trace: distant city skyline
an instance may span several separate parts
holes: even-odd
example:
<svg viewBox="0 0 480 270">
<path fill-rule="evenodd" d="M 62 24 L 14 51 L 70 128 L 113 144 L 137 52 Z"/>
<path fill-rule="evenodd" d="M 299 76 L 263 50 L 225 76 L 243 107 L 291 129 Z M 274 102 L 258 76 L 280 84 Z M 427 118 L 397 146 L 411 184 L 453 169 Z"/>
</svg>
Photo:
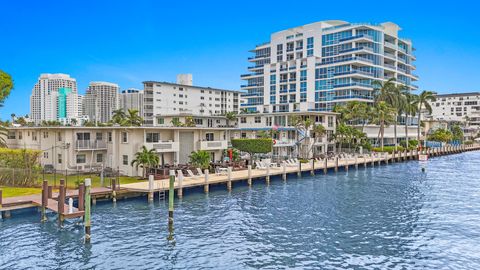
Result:
<svg viewBox="0 0 480 270">
<path fill-rule="evenodd" d="M 104 81 L 118 84 L 121 90 L 131 88 L 143 89 L 142 82 L 150 80 L 174 82 L 177 73 L 192 73 L 196 84 L 228 89 L 240 89 L 241 82 L 240 75 L 247 72 L 249 50 L 257 44 L 270 40 L 270 33 L 314 22 L 331 19 L 358 22 L 378 23 L 388 21 L 398 24 L 402 29 L 403 36 L 411 39 L 416 49 L 418 82 L 419 88 L 444 93 L 480 91 L 476 81 L 480 74 L 476 64 L 480 59 L 480 38 L 474 35 L 477 30 L 474 20 L 476 8 L 467 3 L 459 3 L 453 7 L 407 1 L 401 5 L 410 7 L 408 14 L 395 3 L 370 6 L 366 9 L 348 1 L 340 7 L 336 3 L 304 2 L 301 6 L 309 6 L 296 13 L 285 9 L 286 5 L 277 0 L 274 4 L 266 2 L 244 1 L 238 4 L 221 2 L 195 3 L 158 3 L 154 1 L 139 1 L 133 6 L 127 3 L 85 1 L 81 3 L 63 3 L 57 0 L 44 3 L 29 3 L 28 9 L 15 2 L 4 3 L 3 8 L 13 11 L 0 16 L 0 24 L 5 25 L 4 40 L 0 45 L 3 56 L 0 62 L 0 68 L 13 76 L 15 88 L 0 110 L 0 118 L 7 120 L 12 112 L 18 115 L 29 114 L 30 94 L 41 73 L 66 73 L 77 79 L 79 93 L 84 94 L 90 81 Z M 265 10 L 269 12 L 254 12 L 254 10 Z"/>
</svg>

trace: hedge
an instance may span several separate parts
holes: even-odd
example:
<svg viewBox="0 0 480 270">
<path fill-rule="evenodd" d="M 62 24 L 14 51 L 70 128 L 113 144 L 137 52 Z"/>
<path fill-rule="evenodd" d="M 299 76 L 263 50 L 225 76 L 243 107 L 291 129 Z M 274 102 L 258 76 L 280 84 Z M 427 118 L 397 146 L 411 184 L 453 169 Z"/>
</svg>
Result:
<svg viewBox="0 0 480 270">
<path fill-rule="evenodd" d="M 40 170 L 39 158 L 41 153 L 39 150 L 19 149 L 0 148 L 0 185 L 11 186 L 33 186 L 36 181 L 37 175 Z"/>
<path fill-rule="evenodd" d="M 233 147 L 241 151 L 251 153 L 249 154 L 260 153 L 267 153 L 271 152 L 272 148 L 272 139 L 268 138 L 249 139 L 245 139 L 243 138 L 241 139 L 232 139 L 231 142 Z"/>
</svg>

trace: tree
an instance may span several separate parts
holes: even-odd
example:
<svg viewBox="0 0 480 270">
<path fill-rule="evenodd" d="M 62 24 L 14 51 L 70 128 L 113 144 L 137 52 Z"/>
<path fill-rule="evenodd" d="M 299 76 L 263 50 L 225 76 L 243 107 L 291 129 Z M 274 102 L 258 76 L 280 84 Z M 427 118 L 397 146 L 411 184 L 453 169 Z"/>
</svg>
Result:
<svg viewBox="0 0 480 270">
<path fill-rule="evenodd" d="M 12 89 L 14 88 L 14 83 L 12 78 L 9 74 L 4 72 L 5 71 L 0 70 L 0 107 L 2 107 L 5 100 L 10 94 Z"/>
<path fill-rule="evenodd" d="M 146 175 L 146 169 L 154 167 L 158 165 L 159 163 L 159 157 L 156 153 L 155 149 L 151 149 L 149 150 L 144 146 L 142 146 L 141 151 L 135 153 L 135 157 L 133 161 L 132 159 L 131 166 L 135 166 L 137 170 L 139 168 L 137 167 L 142 167 L 143 171 L 142 175 L 145 179 Z"/>
<path fill-rule="evenodd" d="M 395 84 L 395 78 L 392 78 L 384 82 L 378 81 L 371 82 L 374 89 L 373 94 L 374 98 L 374 102 L 377 103 L 383 101 L 387 103 L 388 104 L 394 104 L 396 99 L 395 92 L 396 85 Z"/>
<path fill-rule="evenodd" d="M 381 149 L 383 152 L 384 142 L 384 133 L 385 127 L 389 125 L 394 122 L 394 118 L 396 113 L 394 108 L 393 108 L 388 104 L 384 101 L 380 101 L 374 105 L 373 115 L 372 122 L 379 125 L 380 126 L 379 133 Z"/>
<path fill-rule="evenodd" d="M 227 127 L 230 127 L 230 123 L 231 121 L 235 121 L 237 119 L 237 115 L 236 112 L 232 111 L 228 112 L 226 112 L 225 115 L 227 123 Z"/>
<path fill-rule="evenodd" d="M 139 111 L 135 109 L 128 109 L 125 119 L 121 119 L 123 120 L 120 122 L 122 126 L 141 126 L 143 123 L 143 118 L 139 116 Z"/>
<path fill-rule="evenodd" d="M 126 117 L 126 115 L 123 109 L 119 108 L 121 109 L 114 110 L 113 113 L 112 118 L 112 122 L 115 124 L 121 125 L 124 120 Z"/>
<path fill-rule="evenodd" d="M 451 129 L 452 135 L 452 140 L 457 141 L 463 142 L 464 138 L 464 133 L 461 127 L 457 124 L 458 125 L 454 125 Z"/>
<path fill-rule="evenodd" d="M 185 118 L 185 122 L 184 126 L 187 127 L 195 127 L 196 125 L 194 120 L 192 116 L 186 116 Z"/>
<path fill-rule="evenodd" d="M 92 121 L 87 120 L 82 124 L 86 127 L 94 127 L 95 125 L 96 124 Z"/>
<path fill-rule="evenodd" d="M 175 117 L 171 120 L 171 124 L 175 127 L 182 127 L 185 125 L 176 117 Z"/>
<path fill-rule="evenodd" d="M 397 151 L 398 145 L 397 132 L 398 118 L 402 113 L 403 115 L 403 110 L 405 102 L 405 98 L 402 91 L 406 90 L 406 87 L 402 85 L 395 85 L 397 86 L 391 88 L 391 92 L 392 98 L 391 97 L 389 101 L 393 103 L 388 104 L 395 109 L 394 124 L 394 133 L 395 151 Z"/>
<path fill-rule="evenodd" d="M 408 90 L 404 90 L 402 94 L 404 97 L 404 101 L 403 105 L 402 110 L 405 115 L 405 130 L 407 146 L 409 145 L 408 126 L 408 117 L 410 116 L 415 117 L 416 115 L 418 104 L 418 96 L 414 94 L 410 93 L 410 91 Z"/>
<path fill-rule="evenodd" d="M 433 133 L 428 136 L 428 140 L 442 142 L 448 142 L 452 140 L 453 136 L 452 132 L 449 130 L 441 128 L 437 129 L 433 132 Z"/>
<path fill-rule="evenodd" d="M 71 125 L 76 126 L 78 122 L 77 119 L 73 118 L 72 118 L 70 122 L 71 122 Z"/>
<path fill-rule="evenodd" d="M 190 163 L 194 166 L 201 168 L 203 170 L 208 169 L 210 165 L 210 163 L 211 157 L 209 152 L 203 150 L 199 150 L 195 152 L 192 152 L 190 156 L 189 155 L 190 161 Z"/>
<path fill-rule="evenodd" d="M 433 92 L 429 91 L 423 91 L 418 97 L 418 105 L 417 109 L 418 115 L 418 123 L 417 136 L 417 140 L 420 147 L 420 130 L 421 114 L 421 110 L 423 106 L 431 115 L 432 109 L 432 108 L 429 102 L 433 102 L 437 100 L 436 99 Z"/>
<path fill-rule="evenodd" d="M 268 138 L 254 139 L 247 139 L 241 138 L 243 139 L 232 139 L 231 142 L 233 147 L 241 151 L 249 153 L 250 158 L 250 162 L 252 161 L 253 157 L 254 154 L 259 153 L 268 153 L 271 151 L 272 147 L 273 144 L 272 139 Z"/>
</svg>

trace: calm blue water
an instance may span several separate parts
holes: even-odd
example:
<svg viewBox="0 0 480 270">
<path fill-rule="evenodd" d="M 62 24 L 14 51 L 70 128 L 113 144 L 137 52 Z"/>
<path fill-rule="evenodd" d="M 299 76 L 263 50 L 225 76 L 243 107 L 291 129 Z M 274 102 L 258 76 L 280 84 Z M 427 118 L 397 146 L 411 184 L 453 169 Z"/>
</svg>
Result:
<svg viewBox="0 0 480 270">
<path fill-rule="evenodd" d="M 286 183 L 276 178 L 268 188 L 262 180 L 250 188 L 236 184 L 230 194 L 225 191 L 225 186 L 213 188 L 208 196 L 199 191 L 186 191 L 187 196 L 181 201 L 176 201 L 174 242 L 168 241 L 166 204 L 157 202 L 149 207 L 145 198 L 108 203 L 98 204 L 93 210 L 92 245 L 83 245 L 83 227 L 70 223 L 62 229 L 57 228 L 54 215 L 46 225 L 39 222 L 39 215 L 20 215 L 0 223 L 0 269 L 42 268 L 47 269 L 83 269 L 87 268 L 108 269 L 245 269 L 253 268 L 340 269 L 348 268 L 361 269 L 480 269 L 480 153 L 471 152 L 458 155 L 436 158 L 429 161 L 426 173 L 421 173 L 419 163 L 415 161 L 359 170 L 298 179 L 292 175 Z"/>
</svg>

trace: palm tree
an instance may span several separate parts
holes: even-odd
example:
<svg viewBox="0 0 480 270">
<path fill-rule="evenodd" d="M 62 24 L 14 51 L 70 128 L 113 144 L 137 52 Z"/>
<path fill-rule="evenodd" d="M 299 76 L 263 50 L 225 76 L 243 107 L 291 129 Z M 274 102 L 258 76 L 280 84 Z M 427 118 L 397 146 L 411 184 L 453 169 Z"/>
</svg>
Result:
<svg viewBox="0 0 480 270">
<path fill-rule="evenodd" d="M 374 81 L 373 80 L 372 85 L 374 88 L 373 94 L 375 103 L 382 101 L 386 102 L 388 104 L 394 104 L 396 98 L 395 93 L 396 91 L 395 78 L 392 78 L 388 80 L 383 82 L 379 81 Z"/>
<path fill-rule="evenodd" d="M 236 112 L 232 111 L 228 112 L 226 112 L 225 115 L 227 123 L 227 127 L 230 127 L 230 121 L 232 121 L 236 120 L 237 116 Z"/>
<path fill-rule="evenodd" d="M 410 116 L 415 117 L 416 115 L 418 104 L 418 96 L 414 94 L 413 94 L 408 90 L 404 90 L 403 94 L 404 98 L 404 101 L 402 110 L 405 115 L 405 128 L 406 144 L 407 148 L 409 146 L 408 125 L 408 117 Z"/>
<path fill-rule="evenodd" d="M 432 108 L 429 102 L 434 102 L 437 100 L 436 99 L 433 92 L 431 91 L 427 91 L 423 90 L 418 96 L 418 101 L 417 105 L 418 105 L 417 109 L 418 115 L 418 123 L 417 136 L 417 140 L 420 147 L 420 132 L 421 114 L 421 110 L 423 106 L 431 115 L 432 109 Z"/>
<path fill-rule="evenodd" d="M 391 88 L 390 92 L 391 96 L 390 101 L 393 102 L 388 105 L 392 106 L 395 110 L 394 125 L 394 136 L 395 146 L 395 150 L 396 152 L 398 147 L 397 130 L 398 118 L 402 113 L 403 115 L 403 108 L 405 103 L 405 99 L 403 95 L 403 91 L 407 88 L 405 86 L 401 85 L 395 85 L 397 86 Z"/>
<path fill-rule="evenodd" d="M 190 159 L 190 163 L 194 166 L 201 168 L 203 170 L 208 169 L 210 165 L 211 156 L 210 155 L 207 151 L 201 150 L 197 150 L 199 151 L 194 152 L 193 151 L 189 157 Z"/>
<path fill-rule="evenodd" d="M 324 136 L 326 134 L 326 130 L 324 126 L 320 124 L 314 124 L 312 128 L 313 135 L 314 141 L 314 143 L 320 138 Z M 315 151 L 314 153 L 315 148 L 313 145 L 312 149 L 313 151 L 313 157 L 315 157 Z"/>
<path fill-rule="evenodd" d="M 143 171 L 142 175 L 145 179 L 146 175 L 146 170 L 147 168 L 151 168 L 157 166 L 159 163 L 159 157 L 156 153 L 156 150 L 152 148 L 152 149 L 148 150 L 145 146 L 142 146 L 141 151 L 135 153 L 135 157 L 133 161 L 132 159 L 131 165 L 133 168 L 134 164 L 137 170 L 139 168 L 137 167 L 142 167 Z"/>
<path fill-rule="evenodd" d="M 384 101 L 379 101 L 379 102 L 375 104 L 373 112 L 374 112 L 372 122 L 376 124 L 380 125 L 379 133 L 381 150 L 383 151 L 384 145 L 384 134 L 385 126 L 387 126 L 393 122 L 394 122 L 394 118 L 396 114 L 396 112 L 394 108 L 393 108 L 388 104 Z"/>
<path fill-rule="evenodd" d="M 121 125 L 121 124 L 124 120 L 126 117 L 126 115 L 123 109 L 118 109 L 113 111 L 112 120 L 113 123 Z"/>
<path fill-rule="evenodd" d="M 71 122 L 71 125 L 76 126 L 78 122 L 77 119 L 73 118 L 72 118 L 70 122 Z"/>
<path fill-rule="evenodd" d="M 139 116 L 139 111 L 135 109 L 128 109 L 125 119 L 121 119 L 123 120 L 120 122 L 122 126 L 141 126 L 143 122 L 143 118 Z"/>
<path fill-rule="evenodd" d="M 196 125 L 194 120 L 192 116 L 186 116 L 185 119 L 185 126 L 188 127 L 195 127 Z"/>
</svg>

